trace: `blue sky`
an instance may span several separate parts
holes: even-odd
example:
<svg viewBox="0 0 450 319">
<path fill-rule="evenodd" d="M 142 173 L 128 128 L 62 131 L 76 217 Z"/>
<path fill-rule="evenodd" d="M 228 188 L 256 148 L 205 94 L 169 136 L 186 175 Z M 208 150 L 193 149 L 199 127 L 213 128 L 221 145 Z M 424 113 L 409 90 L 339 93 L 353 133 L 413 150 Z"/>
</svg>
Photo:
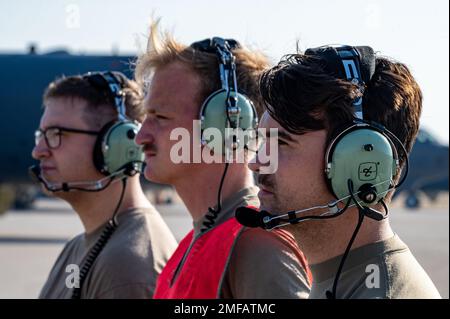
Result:
<svg viewBox="0 0 450 319">
<path fill-rule="evenodd" d="M 424 106 L 421 124 L 448 145 L 449 137 L 449 7 L 448 0 L 389 0 L 339 0 L 293 1 L 289 0 L 267 1 L 245 0 L 236 1 L 196 0 L 185 1 L 175 0 L 155 1 L 133 0 L 124 1 L 104 0 L 91 1 L 77 0 L 52 1 L 48 0 L 18 0 L 12 1 L 0 0 L 0 51 L 24 52 L 30 42 L 36 43 L 40 52 L 63 48 L 73 53 L 110 53 L 114 50 L 121 54 L 137 54 L 145 48 L 145 40 L 151 15 L 161 17 L 163 27 L 173 32 L 176 38 L 186 43 L 213 36 L 233 37 L 246 44 L 264 51 L 276 63 L 283 54 L 295 52 L 297 39 L 301 49 L 329 44 L 371 45 L 376 51 L 408 64 L 422 88 L 424 95 Z"/>
</svg>

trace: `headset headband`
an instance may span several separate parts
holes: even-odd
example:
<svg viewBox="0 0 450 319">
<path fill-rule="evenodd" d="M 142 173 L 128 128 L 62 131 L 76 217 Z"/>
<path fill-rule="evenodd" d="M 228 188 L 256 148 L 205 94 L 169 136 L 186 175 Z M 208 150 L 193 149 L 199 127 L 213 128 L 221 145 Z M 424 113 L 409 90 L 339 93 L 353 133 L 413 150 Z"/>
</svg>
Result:
<svg viewBox="0 0 450 319">
<path fill-rule="evenodd" d="M 326 72 L 342 79 L 345 79 L 359 86 L 360 91 L 364 92 L 364 84 L 369 82 L 375 71 L 375 54 L 372 48 L 368 46 L 356 46 L 341 45 L 337 46 L 323 46 L 306 50 L 305 55 L 317 56 L 325 62 L 323 66 Z M 362 97 L 358 97 L 353 103 L 354 109 L 354 114 L 357 119 L 363 120 L 363 114 Z"/>
<path fill-rule="evenodd" d="M 220 77 L 222 88 L 227 91 L 231 91 L 236 94 L 238 93 L 237 86 L 236 71 L 235 58 L 231 51 L 236 48 L 240 47 L 240 45 L 236 40 L 232 39 L 225 39 L 218 37 L 214 37 L 211 39 L 207 39 L 196 42 L 190 45 L 193 49 L 208 53 L 213 53 L 217 55 L 219 61 Z"/>
<path fill-rule="evenodd" d="M 219 45 L 224 47 L 228 47 L 228 50 L 232 50 L 236 48 L 239 48 L 240 46 L 239 42 L 233 39 L 225 39 L 218 37 L 214 37 L 195 42 L 190 45 L 193 49 L 204 52 L 211 53 L 216 53 L 217 51 L 216 47 Z"/>
<path fill-rule="evenodd" d="M 119 72 L 113 72 L 107 71 L 109 72 L 89 72 L 82 77 L 86 78 L 90 84 L 96 88 L 101 91 L 108 90 L 108 91 L 113 99 L 118 113 L 118 119 L 121 121 L 125 121 L 127 118 L 126 114 L 125 99 L 125 95 L 122 89 L 122 84 L 124 80 Z"/>
</svg>

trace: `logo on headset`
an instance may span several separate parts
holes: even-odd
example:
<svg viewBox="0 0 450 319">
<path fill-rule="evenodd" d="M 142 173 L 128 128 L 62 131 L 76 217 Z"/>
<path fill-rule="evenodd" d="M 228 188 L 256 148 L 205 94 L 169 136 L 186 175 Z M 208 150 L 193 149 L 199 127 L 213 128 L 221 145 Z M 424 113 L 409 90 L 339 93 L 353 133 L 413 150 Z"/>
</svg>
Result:
<svg viewBox="0 0 450 319">
<path fill-rule="evenodd" d="M 370 181 L 376 179 L 377 175 L 377 163 L 373 162 L 368 162 L 360 164 L 359 169 L 359 180 L 364 181 Z"/>
</svg>

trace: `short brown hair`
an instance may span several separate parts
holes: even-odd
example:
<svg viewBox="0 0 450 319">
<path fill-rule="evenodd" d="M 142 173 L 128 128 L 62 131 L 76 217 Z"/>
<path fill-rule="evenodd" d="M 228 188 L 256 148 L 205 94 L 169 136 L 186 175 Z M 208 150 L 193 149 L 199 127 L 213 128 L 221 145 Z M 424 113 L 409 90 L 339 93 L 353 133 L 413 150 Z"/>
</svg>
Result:
<svg viewBox="0 0 450 319">
<path fill-rule="evenodd" d="M 135 77 L 138 83 L 145 85 L 145 83 L 153 74 L 156 69 L 163 67 L 174 62 L 181 62 L 198 74 L 202 85 L 200 89 L 198 98 L 199 102 L 203 101 L 212 93 L 221 88 L 218 60 L 216 54 L 199 51 L 189 46 L 180 43 L 175 40 L 171 34 L 167 33 L 162 34 L 158 29 L 159 20 L 151 23 L 149 37 L 147 47 L 147 51 L 139 57 L 136 64 Z M 269 62 L 267 57 L 260 52 L 241 46 L 231 51 L 236 58 L 236 65 L 237 79 L 239 91 L 249 97 L 254 104 L 258 114 L 261 115 L 263 108 L 263 103 L 259 92 L 258 81 L 261 73 L 265 70 L 269 68 Z"/>
<path fill-rule="evenodd" d="M 50 83 L 46 89 L 43 98 L 45 108 L 45 101 L 50 98 L 78 98 L 87 102 L 88 106 L 85 110 L 85 118 L 87 123 L 94 128 L 98 129 L 110 121 L 117 117 L 117 113 L 114 100 L 107 90 L 103 91 L 98 88 L 93 86 L 85 76 L 79 75 L 75 75 L 67 77 L 62 77 Z M 145 112 L 142 105 L 143 95 L 139 85 L 136 82 L 123 77 L 122 89 L 125 94 L 126 113 L 127 117 L 138 122 L 142 122 L 145 116 Z"/>
<path fill-rule="evenodd" d="M 285 56 L 277 65 L 263 74 L 260 83 L 260 89 L 269 113 L 280 125 L 293 134 L 300 134 L 310 131 L 326 129 L 328 133 L 327 140 L 328 144 L 344 128 L 352 124 L 354 117 L 353 101 L 359 97 L 362 93 L 357 85 L 328 73 L 323 69 L 323 63 L 316 57 L 299 53 Z M 406 65 L 384 57 L 376 57 L 375 71 L 369 82 L 365 84 L 363 99 L 364 119 L 379 123 L 395 134 L 404 145 L 407 151 L 410 152 L 419 128 L 419 120 L 422 108 L 422 93 L 417 83 Z M 404 165 L 405 157 L 400 150 L 400 164 Z"/>
</svg>

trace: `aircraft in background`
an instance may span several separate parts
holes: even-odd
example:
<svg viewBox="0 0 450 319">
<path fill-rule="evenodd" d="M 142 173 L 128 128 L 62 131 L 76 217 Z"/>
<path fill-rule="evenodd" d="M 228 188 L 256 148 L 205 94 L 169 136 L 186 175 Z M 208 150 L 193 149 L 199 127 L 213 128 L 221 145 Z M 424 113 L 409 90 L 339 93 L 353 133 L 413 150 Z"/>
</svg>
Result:
<svg viewBox="0 0 450 319">
<path fill-rule="evenodd" d="M 40 118 L 42 114 L 42 98 L 44 90 L 50 82 L 64 75 L 83 74 L 90 71 L 103 71 L 108 70 L 119 71 L 131 78 L 132 74 L 131 64 L 136 57 L 130 56 L 71 55 L 65 51 L 57 51 L 44 54 L 36 54 L 34 48 L 27 54 L 0 54 L 0 100 L 2 104 L 0 108 L 0 145 L 2 145 L 0 160 L 0 211 L 8 209 L 12 202 L 17 208 L 25 208 L 30 206 L 39 191 L 39 187 L 33 184 L 28 174 L 28 167 L 35 163 L 31 156 L 31 152 L 34 145 L 34 131 L 39 125 Z"/>
<path fill-rule="evenodd" d="M 440 192 L 444 191 L 448 192 L 449 188 L 449 147 L 437 141 L 427 130 L 420 129 L 417 138 L 409 158 L 410 166 L 408 175 L 404 183 L 397 190 L 394 195 L 394 198 L 402 193 L 406 193 L 405 200 L 405 206 L 411 208 L 416 208 L 420 207 L 420 194 L 424 194 L 432 201 L 436 200 Z"/>
</svg>

